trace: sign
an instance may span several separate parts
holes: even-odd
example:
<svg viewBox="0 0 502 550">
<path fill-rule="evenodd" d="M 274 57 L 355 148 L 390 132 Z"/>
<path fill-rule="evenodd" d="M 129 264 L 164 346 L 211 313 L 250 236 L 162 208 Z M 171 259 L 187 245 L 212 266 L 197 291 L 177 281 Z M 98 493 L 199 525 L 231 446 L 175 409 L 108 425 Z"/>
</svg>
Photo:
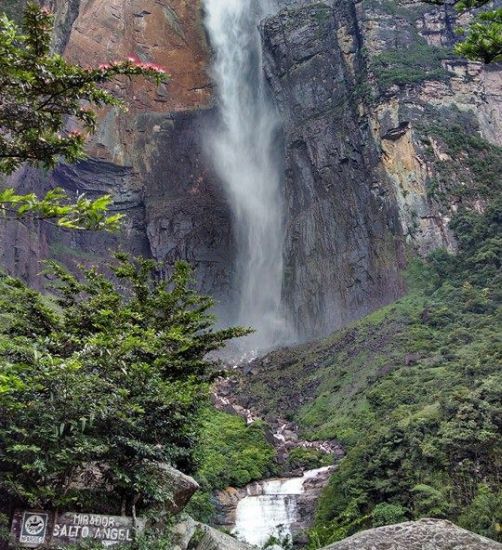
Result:
<svg viewBox="0 0 502 550">
<path fill-rule="evenodd" d="M 144 530 L 145 520 L 137 519 L 135 523 L 132 517 L 67 512 L 62 514 L 51 512 L 23 512 L 17 511 L 14 516 L 11 533 L 11 542 L 22 547 L 35 548 L 42 546 L 47 547 L 53 547 L 77 544 L 83 541 L 101 542 L 104 547 L 133 541 L 134 533 Z"/>
<path fill-rule="evenodd" d="M 30 547 L 36 547 L 42 545 L 46 542 L 46 538 L 49 518 L 49 513 L 24 512 L 21 525 L 21 531 L 19 541 L 23 546 Z"/>
</svg>

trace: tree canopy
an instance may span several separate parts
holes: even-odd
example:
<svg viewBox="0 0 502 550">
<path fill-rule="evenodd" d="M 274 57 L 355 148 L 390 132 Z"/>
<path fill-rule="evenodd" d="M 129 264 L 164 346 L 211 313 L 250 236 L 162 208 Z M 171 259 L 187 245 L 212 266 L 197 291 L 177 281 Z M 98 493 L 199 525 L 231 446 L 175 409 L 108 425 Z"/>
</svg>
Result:
<svg viewBox="0 0 502 550">
<path fill-rule="evenodd" d="M 163 483 L 162 463 L 173 465 L 188 473 L 193 471 L 193 453 L 197 443 L 200 409 L 207 404 L 208 390 L 216 364 L 206 358 L 208 352 L 219 349 L 230 339 L 248 333 L 243 329 L 213 330 L 212 299 L 200 295 L 191 288 L 191 270 L 185 262 L 177 263 L 167 282 L 158 277 L 158 267 L 152 260 L 132 259 L 120 254 L 110 268 L 115 282 L 96 269 L 87 269 L 80 280 L 56 263 L 50 263 L 47 269 L 57 296 L 54 304 L 13 278 L 0 275 L 0 512 L 3 504 L 80 509 L 88 507 L 120 512 L 120 505 L 149 507 L 169 500 L 169 484 Z M 78 480 L 90 474 L 94 481 L 82 484 Z"/>
<path fill-rule="evenodd" d="M 459 13 L 473 12 L 473 18 L 466 28 L 459 28 L 458 32 L 464 35 L 463 41 L 459 42 L 455 48 L 456 53 L 475 61 L 481 61 L 487 64 L 502 60 L 502 8 L 492 8 L 482 11 L 480 10 L 490 4 L 492 0 L 454 0 L 453 4 Z M 446 4 L 445 0 L 424 0 L 433 4 Z"/>
</svg>

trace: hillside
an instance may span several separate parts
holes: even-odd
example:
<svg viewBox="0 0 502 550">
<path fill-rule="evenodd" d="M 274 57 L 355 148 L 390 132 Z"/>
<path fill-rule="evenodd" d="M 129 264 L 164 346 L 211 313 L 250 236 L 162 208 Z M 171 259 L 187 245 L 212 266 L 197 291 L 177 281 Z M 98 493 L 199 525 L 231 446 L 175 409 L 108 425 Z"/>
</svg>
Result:
<svg viewBox="0 0 502 550">
<path fill-rule="evenodd" d="M 500 305 L 500 241 L 502 218 L 501 203 L 497 200 L 483 215 L 465 212 L 457 216 L 454 226 L 459 235 L 460 251 L 456 258 L 441 252 L 434 253 L 427 264 L 415 263 L 409 270 L 410 291 L 407 296 L 324 340 L 295 348 L 279 350 L 251 364 L 241 382 L 239 400 L 269 418 L 281 415 L 300 425 L 302 435 L 313 440 L 335 438 L 345 446 L 347 454 L 338 467 L 321 499 L 314 528 L 311 534 L 312 548 L 340 539 L 362 528 L 429 516 L 451 519 L 481 534 L 500 540 L 501 493 L 498 483 L 501 466 L 501 399 L 502 321 Z"/>
</svg>

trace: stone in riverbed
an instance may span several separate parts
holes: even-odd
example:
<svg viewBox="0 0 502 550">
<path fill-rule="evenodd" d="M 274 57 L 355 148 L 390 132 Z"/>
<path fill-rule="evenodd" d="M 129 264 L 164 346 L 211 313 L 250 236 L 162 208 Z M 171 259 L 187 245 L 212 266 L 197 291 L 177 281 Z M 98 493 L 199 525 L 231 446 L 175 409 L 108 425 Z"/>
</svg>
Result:
<svg viewBox="0 0 502 550">
<path fill-rule="evenodd" d="M 324 550 L 502 550 L 502 545 L 496 542 L 463 529 L 446 520 L 428 519 L 423 519 L 418 521 L 401 523 L 368 530 L 354 535 L 346 539 L 324 548 Z"/>
</svg>

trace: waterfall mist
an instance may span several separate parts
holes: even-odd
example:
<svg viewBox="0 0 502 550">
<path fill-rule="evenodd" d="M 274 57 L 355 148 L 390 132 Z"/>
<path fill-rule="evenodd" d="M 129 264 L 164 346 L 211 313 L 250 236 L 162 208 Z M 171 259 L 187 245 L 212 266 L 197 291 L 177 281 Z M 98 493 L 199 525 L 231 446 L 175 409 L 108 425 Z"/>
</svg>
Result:
<svg viewBox="0 0 502 550">
<path fill-rule="evenodd" d="M 232 321 L 256 329 L 256 333 L 246 339 L 243 345 L 249 349 L 264 350 L 286 339 L 287 331 L 281 309 L 281 299 L 283 272 L 282 252 L 284 236 L 280 162 L 275 151 L 280 129 L 279 118 L 268 96 L 262 68 L 259 22 L 272 7 L 267 0 L 204 0 L 206 28 L 214 51 L 213 77 L 217 88 L 220 122 L 217 128 L 206 134 L 207 147 L 216 171 L 222 181 L 232 210 L 237 250 L 235 289 L 239 302 L 235 307 L 236 315 Z"/>
</svg>

